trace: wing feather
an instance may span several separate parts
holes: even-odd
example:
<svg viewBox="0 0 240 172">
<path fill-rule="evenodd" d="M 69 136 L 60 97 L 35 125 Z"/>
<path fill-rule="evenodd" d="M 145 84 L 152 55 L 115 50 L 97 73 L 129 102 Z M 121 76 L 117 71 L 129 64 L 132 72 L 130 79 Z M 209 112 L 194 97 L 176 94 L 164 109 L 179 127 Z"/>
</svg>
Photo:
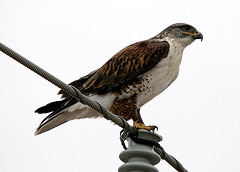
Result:
<svg viewBox="0 0 240 172">
<path fill-rule="evenodd" d="M 84 90 L 89 93 L 96 94 L 104 94 L 110 91 L 116 90 L 118 88 L 123 84 L 127 84 L 133 80 L 140 76 L 155 66 L 162 59 L 167 57 L 169 50 L 169 46 L 168 42 L 164 41 L 161 42 L 157 40 L 145 40 L 147 41 L 142 41 L 131 45 L 118 52 L 99 69 L 97 70 L 95 74 L 90 77 L 83 85 Z"/>
</svg>

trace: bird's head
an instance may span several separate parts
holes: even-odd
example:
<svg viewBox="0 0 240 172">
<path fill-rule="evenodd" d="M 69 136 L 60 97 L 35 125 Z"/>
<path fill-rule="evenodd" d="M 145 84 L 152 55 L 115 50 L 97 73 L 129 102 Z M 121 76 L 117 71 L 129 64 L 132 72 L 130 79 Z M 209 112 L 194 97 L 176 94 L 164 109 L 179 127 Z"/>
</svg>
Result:
<svg viewBox="0 0 240 172">
<path fill-rule="evenodd" d="M 162 31 L 157 37 L 161 39 L 169 37 L 168 38 L 174 39 L 181 42 L 186 46 L 191 44 L 194 40 L 199 39 L 203 40 L 203 36 L 197 29 L 192 26 L 188 24 L 182 23 L 178 23 L 171 25 Z"/>
</svg>

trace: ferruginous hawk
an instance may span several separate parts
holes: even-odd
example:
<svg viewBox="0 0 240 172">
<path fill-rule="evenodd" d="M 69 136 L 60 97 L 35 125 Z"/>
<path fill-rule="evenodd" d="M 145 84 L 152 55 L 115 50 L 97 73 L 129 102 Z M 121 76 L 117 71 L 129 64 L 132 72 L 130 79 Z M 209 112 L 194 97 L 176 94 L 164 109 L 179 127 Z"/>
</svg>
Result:
<svg viewBox="0 0 240 172">
<path fill-rule="evenodd" d="M 183 50 L 195 40 L 198 39 L 203 39 L 203 35 L 192 26 L 184 23 L 177 23 L 168 27 L 152 38 L 132 44 L 121 50 L 110 59 L 100 68 L 77 80 L 69 84 L 72 85 L 79 89 L 82 93 L 99 103 L 114 114 L 118 115 L 127 120 L 132 119 L 135 127 L 149 130 L 154 129 L 154 126 L 145 126 L 141 117 L 140 112 L 141 107 L 163 91 L 177 78 L 179 72 L 179 68 L 182 58 Z M 99 113 L 85 105 L 79 102 L 62 91 L 58 92 L 62 95 L 62 100 L 50 103 L 36 110 L 37 113 L 51 113 L 42 121 L 35 134 L 39 134 L 45 132 L 66 122 L 74 119 L 91 118 L 102 117 Z"/>
</svg>

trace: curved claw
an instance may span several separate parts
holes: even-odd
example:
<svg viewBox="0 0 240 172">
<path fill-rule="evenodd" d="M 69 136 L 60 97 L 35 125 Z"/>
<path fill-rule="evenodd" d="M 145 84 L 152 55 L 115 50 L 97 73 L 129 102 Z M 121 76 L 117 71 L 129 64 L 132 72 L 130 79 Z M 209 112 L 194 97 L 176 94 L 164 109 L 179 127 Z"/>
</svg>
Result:
<svg viewBox="0 0 240 172">
<path fill-rule="evenodd" d="M 156 128 L 156 131 L 158 131 L 158 127 L 154 125 L 148 127 L 151 127 L 151 131 L 153 131 L 154 132 Z"/>
</svg>

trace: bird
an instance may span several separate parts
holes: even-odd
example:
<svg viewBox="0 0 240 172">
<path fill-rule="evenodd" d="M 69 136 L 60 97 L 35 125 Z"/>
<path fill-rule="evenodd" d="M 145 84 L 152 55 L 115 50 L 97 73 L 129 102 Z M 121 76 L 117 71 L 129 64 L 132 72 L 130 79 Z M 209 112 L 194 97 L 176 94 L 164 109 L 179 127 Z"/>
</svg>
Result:
<svg viewBox="0 0 240 172">
<path fill-rule="evenodd" d="M 147 103 L 166 89 L 170 85 L 174 82 L 178 75 L 184 49 L 197 39 L 203 40 L 203 35 L 194 27 L 185 23 L 176 23 L 169 26 L 165 29 L 155 36 L 149 39 L 134 43 L 124 48 L 117 53 L 98 69 L 93 71 L 77 80 L 74 81 L 69 84 L 78 89 L 82 93 L 91 99 L 96 101 L 108 110 L 126 120 L 132 120 L 134 128 L 148 130 L 153 130 L 157 127 L 153 125 L 146 126 L 143 121 L 140 112 L 141 107 Z M 67 94 L 61 89 L 58 94 L 62 95 L 62 99 L 48 104 L 37 109 L 35 112 L 41 114 L 46 113 L 50 113 L 40 124 L 36 130 L 35 135 L 41 134 L 62 124 L 71 120 L 87 118 L 97 118 L 102 116 L 102 115 L 89 107 L 79 102 Z"/>
</svg>

